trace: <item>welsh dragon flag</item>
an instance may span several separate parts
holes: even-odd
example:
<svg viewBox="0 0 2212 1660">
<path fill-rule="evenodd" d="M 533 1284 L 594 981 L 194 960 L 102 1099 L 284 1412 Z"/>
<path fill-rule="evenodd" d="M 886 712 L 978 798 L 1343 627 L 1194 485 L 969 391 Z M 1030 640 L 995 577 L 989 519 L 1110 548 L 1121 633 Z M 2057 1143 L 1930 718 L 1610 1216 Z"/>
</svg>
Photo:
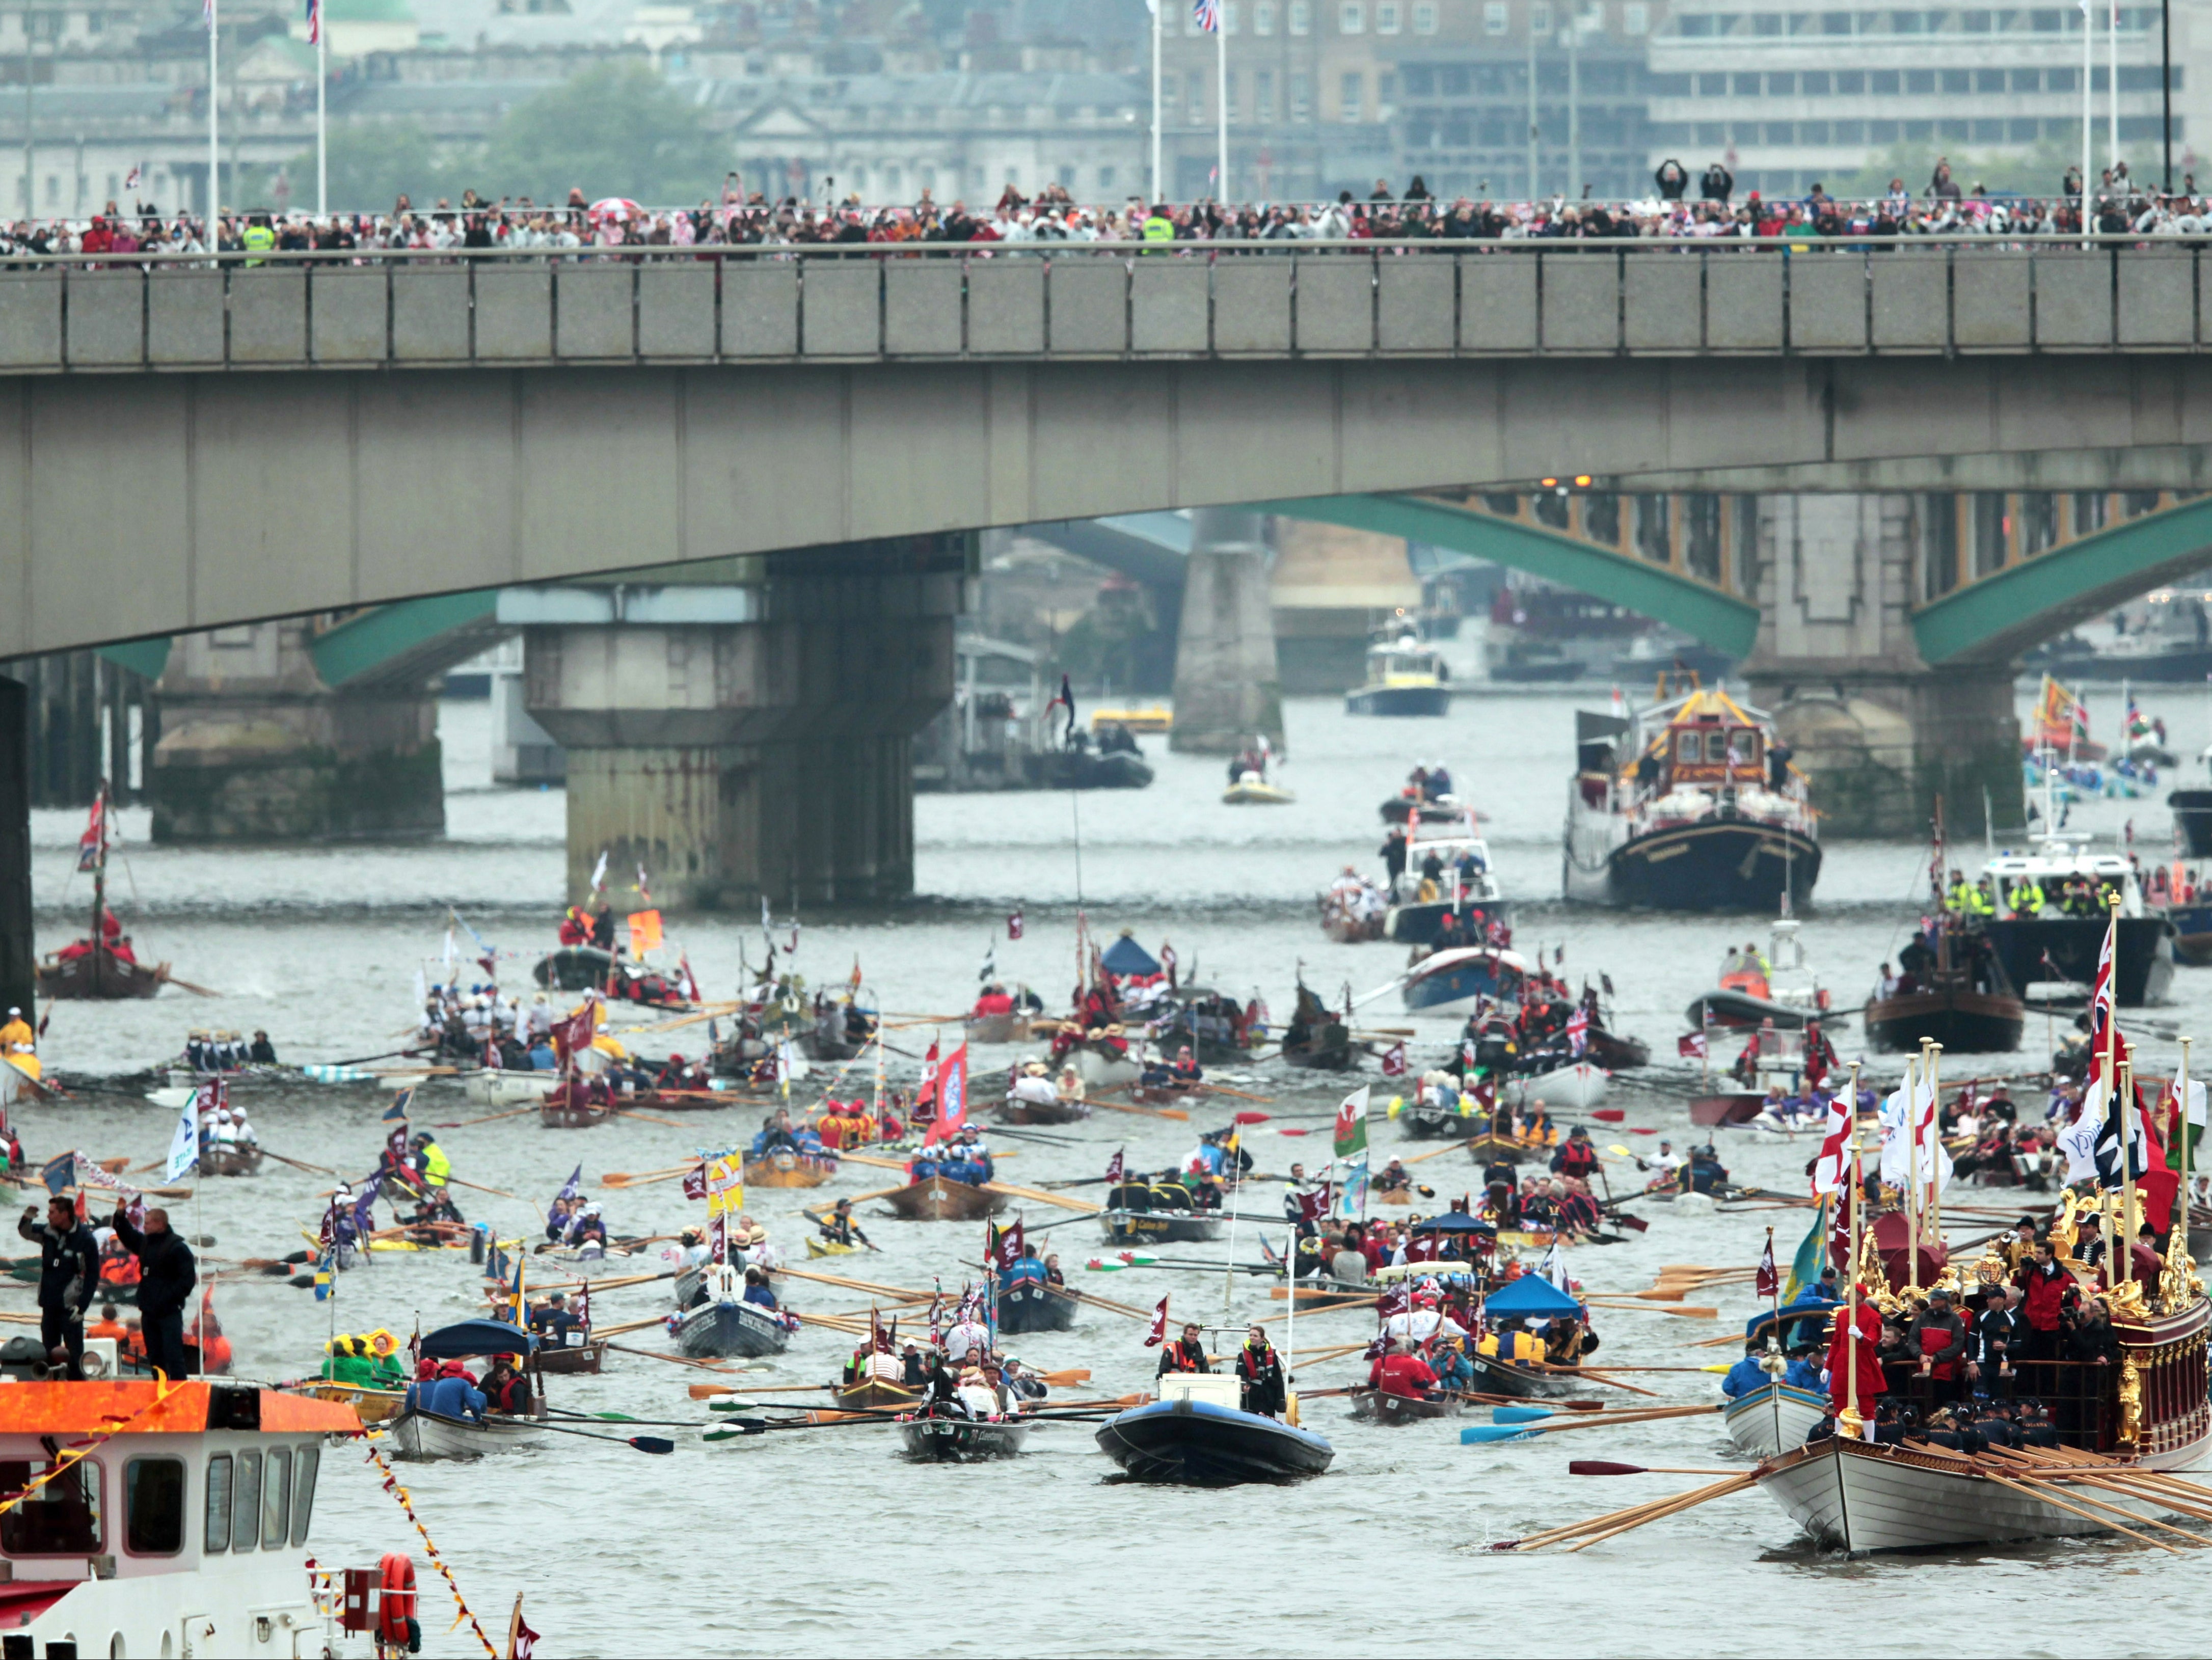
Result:
<svg viewBox="0 0 2212 1660">
<path fill-rule="evenodd" d="M 1340 1161 L 1364 1158 L 1368 1146 L 1366 1120 L 1370 1087 L 1364 1085 L 1341 1102 L 1335 1119 L 1334 1152 L 1337 1159 Z"/>
</svg>

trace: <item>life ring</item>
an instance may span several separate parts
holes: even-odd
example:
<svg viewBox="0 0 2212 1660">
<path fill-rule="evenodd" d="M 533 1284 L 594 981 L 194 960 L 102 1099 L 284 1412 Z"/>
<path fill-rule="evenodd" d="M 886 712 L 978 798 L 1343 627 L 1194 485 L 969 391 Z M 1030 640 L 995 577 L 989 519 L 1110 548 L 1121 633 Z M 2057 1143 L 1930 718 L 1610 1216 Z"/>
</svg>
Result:
<svg viewBox="0 0 2212 1660">
<path fill-rule="evenodd" d="M 416 1578 L 410 1555 L 400 1553 L 386 1553 L 379 1562 L 380 1590 L 378 1615 L 378 1635 L 385 1644 L 407 1647 L 416 1603 Z"/>
</svg>

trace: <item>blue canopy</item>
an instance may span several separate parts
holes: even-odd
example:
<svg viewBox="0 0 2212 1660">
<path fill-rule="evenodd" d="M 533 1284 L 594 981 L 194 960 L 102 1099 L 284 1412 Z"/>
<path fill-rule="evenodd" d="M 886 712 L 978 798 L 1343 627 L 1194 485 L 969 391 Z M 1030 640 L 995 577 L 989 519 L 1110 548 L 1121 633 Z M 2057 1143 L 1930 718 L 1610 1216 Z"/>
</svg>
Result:
<svg viewBox="0 0 2212 1660">
<path fill-rule="evenodd" d="M 1525 1274 L 1484 1299 L 1484 1310 L 1488 1316 L 1549 1318 L 1579 1317 L 1582 1310 L 1577 1302 L 1538 1274 Z"/>
<path fill-rule="evenodd" d="M 1102 954 L 1100 961 L 1106 970 L 1117 976 L 1148 976 L 1160 973 L 1163 964 L 1134 941 L 1130 933 L 1125 931 Z"/>
<path fill-rule="evenodd" d="M 1497 1231 L 1496 1225 L 1458 1211 L 1454 1211 L 1424 1219 L 1411 1225 L 1408 1231 L 1421 1232 L 1481 1233 L 1494 1235 Z"/>
<path fill-rule="evenodd" d="M 424 1335 L 421 1340 L 421 1353 L 434 1359 L 448 1359 L 506 1353 L 526 1353 L 536 1351 L 539 1342 L 538 1336 L 507 1322 L 486 1318 L 465 1320 Z"/>
</svg>

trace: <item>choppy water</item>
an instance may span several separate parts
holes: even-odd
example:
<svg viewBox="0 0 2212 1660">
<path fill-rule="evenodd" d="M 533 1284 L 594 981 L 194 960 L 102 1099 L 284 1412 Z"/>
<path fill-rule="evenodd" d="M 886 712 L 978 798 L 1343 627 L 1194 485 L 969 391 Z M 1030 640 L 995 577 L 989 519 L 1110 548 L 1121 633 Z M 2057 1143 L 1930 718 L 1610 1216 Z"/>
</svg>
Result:
<svg viewBox="0 0 2212 1660">
<path fill-rule="evenodd" d="M 2198 1584 L 2186 1566 L 2089 1543 L 1855 1565 L 1810 1554 L 1770 1500 L 1741 1496 L 1573 1558 L 1488 1555 L 1484 1543 L 1693 1485 L 1692 1478 L 1569 1479 L 1569 1455 L 1717 1468 L 1735 1461 L 1716 1421 L 1688 1420 L 1493 1447 L 1461 1447 L 1450 1422 L 1388 1430 L 1350 1422 L 1340 1401 L 1313 1401 L 1306 1420 L 1336 1444 L 1333 1470 L 1304 1487 L 1190 1493 L 1114 1484 L 1085 1426 L 1042 1429 L 1020 1461 L 974 1468 L 907 1466 L 884 1430 L 831 1429 L 703 1447 L 680 1430 L 672 1458 L 574 1439 L 481 1465 L 416 1467 L 408 1485 L 480 1617 L 496 1633 L 518 1590 L 548 1654 L 1427 1652 L 1508 1629 L 1516 1647 L 1570 1654 L 1850 1650 L 1897 1654 L 2196 1652 Z M 1155 756 L 1159 781 L 1139 795 L 923 797 L 917 903 L 881 915 L 807 921 L 797 965 L 814 978 L 842 978 L 855 958 L 890 1010 L 949 1013 L 967 1001 L 984 951 L 1055 1000 L 1072 977 L 1075 814 L 1081 813 L 1081 893 L 1098 923 L 1173 943 L 1208 980 L 1286 1010 L 1296 967 L 1326 993 L 1383 984 L 1400 959 L 1395 946 L 1334 946 L 1316 927 L 1311 896 L 1346 861 L 1375 867 L 1376 805 L 1416 757 L 1444 757 L 1484 807 L 1524 946 L 1565 946 L 1566 971 L 1610 974 L 1621 1024 L 1668 1054 L 1683 1006 L 1753 922 L 1567 911 L 1556 902 L 1558 839 L 1576 697 L 1469 696 L 1441 721 L 1350 721 L 1327 700 L 1291 705 L 1288 808 L 1224 807 L 1218 763 Z M 173 1054 L 191 1024 L 268 1028 L 288 1059 L 335 1059 L 394 1047 L 417 963 L 436 959 L 450 903 L 525 970 L 562 904 L 561 794 L 487 789 L 482 706 L 447 708 L 451 837 L 435 845 L 259 853 L 128 849 L 139 946 L 223 997 L 57 1008 L 46 1051 L 65 1071 L 112 1073 Z M 434 1326 L 477 1308 L 479 1283 L 460 1257 L 381 1258 L 325 1308 L 277 1281 L 235 1283 L 218 1294 L 242 1371 L 275 1377 L 310 1371 L 328 1328 Z M 580 1159 L 586 1174 L 659 1168 L 752 1133 L 753 1117 L 738 1112 L 563 1134 L 520 1118 L 447 1133 L 457 1175 L 519 1195 L 464 1206 L 520 1232 Z M 1853 1002 L 1917 916 L 1924 854 L 1905 843 L 1832 847 L 1805 936 L 1825 979 Z M 187 1221 L 230 1259 L 296 1250 L 323 1183 L 274 1163 L 257 1181 L 210 1183 Z M 1639 1289 L 1662 1262 L 1749 1265 L 1771 1217 L 1673 1215 L 1658 1207 L 1650 1233 L 1574 1262 L 1592 1290 Z M 326 1090 L 255 1103 L 264 1145 L 313 1163 L 366 1170 L 380 1140 L 380 1097 Z M 1204 1128 L 1103 1112 L 1059 1146 L 1025 1142 L 1004 1171 L 1014 1182 L 1097 1174 L 1116 1146 L 1136 1165 L 1168 1164 Z M 21 1114 L 34 1157 L 69 1146 L 147 1160 L 166 1146 L 171 1115 L 127 1097 L 88 1094 L 79 1105 Z M 416 1542 L 392 1502 L 340 1459 L 325 1480 L 315 1550 L 326 1561 L 360 1562 Z M 1030 1365 L 1093 1369 L 1092 1395 L 1138 1389 L 1151 1370 L 1137 1323 L 1089 1310 L 1073 1331 L 1014 1341 Z M 981 1251 L 980 1228 L 872 1222 L 884 1254 L 836 1265 L 891 1286 L 957 1285 Z M 605 1377 L 553 1380 L 556 1403 L 698 1422 L 686 1368 L 623 1356 Z M 1688 1347 L 1721 1325 L 1636 1311 L 1604 1316 L 1607 1362 L 1695 1366 L 1728 1352 Z M 70 935 L 82 887 L 64 888 L 76 815 L 39 816 L 41 946 Z M 1172 1289 L 1179 1315 L 1224 1309 L 1218 1274 L 1073 1273 L 1075 1281 L 1134 1304 Z M 674 930 L 712 995 L 732 984 L 741 946 L 759 958 L 758 929 L 687 919 Z M 617 1231 L 672 1231 L 693 1211 L 671 1184 L 604 1195 Z M 810 1329 L 752 1385 L 830 1377 L 847 1341 Z M 1732 1139 L 1723 1153 L 1741 1178 L 1790 1187 L 1805 1152 Z M 2086 806 L 2076 819 L 2164 844 L 2166 809 L 2152 800 Z M 1300 1088 L 1271 1067 L 1249 1085 L 1285 1115 L 1326 1113 L 1333 1087 Z M 2166 1021 L 2211 1032 L 2212 975 L 2183 971 Z M 2211 733 L 2194 695 L 2146 700 L 2190 753 Z M 801 1194 L 755 1193 L 751 1210 L 797 1255 Z M 1299 1347 L 1367 1335 L 1364 1312 L 1301 1319 Z M 1679 1106 L 1625 1092 L 1630 1124 L 1683 1137 Z M 789 1300 L 813 1311 L 863 1309 L 860 1295 L 792 1280 Z M 1672 1400 L 1713 1399 L 1717 1379 L 1688 1372 L 1641 1379 Z M 605 1293 L 603 1320 L 659 1312 L 659 1286 Z M 1447 1199 L 1473 1184 L 1473 1167 L 1449 1155 L 1419 1171 Z M 1252 1141 L 1262 1170 L 1280 1170 L 1306 1146 L 1262 1128 Z M 1073 1222 L 1051 1236 L 1071 1267 L 1098 1249 L 1094 1224 Z M 425 1595 L 429 1652 L 472 1652 Z M 1277 1306 L 1243 1278 L 1227 1293 L 1235 1320 Z M 474 1117 L 455 1093 L 430 1099 L 431 1122 Z M 1342 1362 L 1304 1369 L 1306 1389 L 1350 1381 Z M 1778 1253 L 1795 1248 L 1803 1213 L 1777 1212 Z M 1741 1292 L 1705 1298 L 1731 1318 L 1751 1311 Z M 882 1185 L 856 1166 L 830 1193 Z M 1020 906 L 1027 938 L 1007 941 L 1004 915 Z M 1388 999 L 1370 1018 L 1405 1024 Z"/>
</svg>

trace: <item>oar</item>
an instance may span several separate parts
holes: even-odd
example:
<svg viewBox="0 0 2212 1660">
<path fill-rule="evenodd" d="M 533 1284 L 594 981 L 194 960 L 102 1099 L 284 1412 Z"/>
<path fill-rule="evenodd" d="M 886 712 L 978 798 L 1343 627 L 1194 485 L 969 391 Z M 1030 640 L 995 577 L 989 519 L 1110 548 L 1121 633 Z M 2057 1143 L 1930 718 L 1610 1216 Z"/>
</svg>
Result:
<svg viewBox="0 0 2212 1660">
<path fill-rule="evenodd" d="M 522 1107 L 468 1121 L 447 1122 L 439 1122 L 434 1125 L 434 1128 L 447 1129 L 471 1127 L 537 1111 L 540 1104 L 533 1103 Z"/>
<path fill-rule="evenodd" d="M 630 1117 L 670 1128 L 687 1128 L 683 1123 L 655 1116 L 618 1107 L 609 1108 L 611 1116 Z"/>
<path fill-rule="evenodd" d="M 167 983 L 173 984 L 194 994 L 209 998 L 218 998 L 222 994 L 218 992 L 188 982 L 164 970 L 162 977 Z"/>
<path fill-rule="evenodd" d="M 308 1172 L 327 1177 L 335 1177 L 335 1171 L 300 1161 L 264 1147 L 264 1152 L 267 1156 L 284 1164 Z M 148 1169 L 161 1167 L 157 1164 Z"/>
<path fill-rule="evenodd" d="M 1572 1460 L 1569 1465 L 1569 1474 L 1581 1476 L 1610 1476 L 1649 1474 L 1671 1474 L 1725 1477 L 1741 1475 L 1741 1471 L 1679 1467 L 1650 1467 L 1600 1460 Z"/>
<path fill-rule="evenodd" d="M 688 1385 L 687 1389 L 690 1399 L 704 1401 L 731 1395 L 749 1395 L 774 1393 L 816 1393 L 837 1387 L 835 1383 L 821 1383 L 757 1387 L 698 1383 Z"/>
<path fill-rule="evenodd" d="M 675 1444 L 667 1438 L 653 1436 L 639 1436 L 620 1438 L 569 1428 L 540 1420 L 532 1420 L 537 1428 L 552 1432 L 571 1434 L 580 1438 L 616 1444 L 625 1444 L 648 1454 L 666 1455 L 675 1451 Z"/>
<path fill-rule="evenodd" d="M 685 1165 L 662 1171 L 644 1173 L 606 1172 L 599 1179 L 602 1187 L 622 1188 L 648 1184 L 678 1177 L 701 1167 L 696 1160 Z"/>
<path fill-rule="evenodd" d="M 452 1185 L 465 1188 L 520 1202 L 516 1195 L 504 1190 L 478 1184 L 448 1176 L 447 1180 Z"/>
<path fill-rule="evenodd" d="M 1109 1100 L 1103 1091 L 1089 1097 L 1090 1104 L 1095 1107 L 1141 1116 L 1149 1116 L 1188 1122 L 1192 1116 L 1188 1111 L 1177 1108 L 1164 1108 Z"/>
<path fill-rule="evenodd" d="M 732 1369 L 729 1366 L 702 1359 L 657 1352 L 640 1350 L 610 1341 L 605 1347 L 617 1352 L 662 1360 L 701 1369 L 726 1372 Z M 640 1323 L 645 1324 L 660 1323 L 657 1322 Z M 634 1329 L 626 1326 L 623 1329 Z"/>
<path fill-rule="evenodd" d="M 1089 1215 L 1098 1214 L 1103 1208 L 1088 1201 L 1067 1198 L 1039 1189 L 992 1182 L 982 1183 L 984 1190 L 1006 1196 L 1023 1198 Z"/>
</svg>

